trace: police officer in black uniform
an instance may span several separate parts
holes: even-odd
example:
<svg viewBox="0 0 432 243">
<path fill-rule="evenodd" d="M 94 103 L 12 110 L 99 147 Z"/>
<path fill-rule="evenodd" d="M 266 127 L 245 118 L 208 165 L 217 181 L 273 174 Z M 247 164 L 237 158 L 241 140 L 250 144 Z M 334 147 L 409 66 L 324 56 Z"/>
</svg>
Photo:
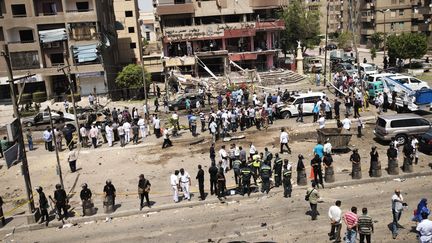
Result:
<svg viewBox="0 0 432 243">
<path fill-rule="evenodd" d="M 209 167 L 210 181 L 210 189 L 211 195 L 215 194 L 216 193 L 217 195 L 217 177 L 218 169 L 215 164 L 215 162 L 212 162 L 210 169 Z"/>
<path fill-rule="evenodd" d="M 281 181 L 282 175 L 281 176 L 282 170 L 282 166 L 283 160 L 280 158 L 278 153 L 276 153 L 275 156 L 274 165 L 273 169 L 274 171 L 275 187 L 279 187 L 281 185 Z"/>
<path fill-rule="evenodd" d="M 44 221 L 47 227 L 49 223 L 49 218 L 48 209 L 49 207 L 48 200 L 46 197 L 44 192 L 43 191 L 42 187 L 36 187 L 36 191 L 38 192 L 39 196 L 39 207 L 41 215 L 41 219 L 40 223 L 44 223 Z"/>
<path fill-rule="evenodd" d="M 284 160 L 283 171 L 283 181 L 284 193 L 284 197 L 291 197 L 292 189 L 291 179 L 292 177 L 292 167 L 288 164 L 288 160 L 286 159 Z"/>
<path fill-rule="evenodd" d="M 116 190 L 114 186 L 111 181 L 112 180 L 107 180 L 103 190 L 105 194 L 106 199 L 107 198 L 111 197 L 112 199 L 112 204 L 113 208 L 115 206 L 115 202 Z"/>
<path fill-rule="evenodd" d="M 242 165 L 241 173 L 242 179 L 242 183 L 243 189 L 241 194 L 243 197 L 246 192 L 247 192 L 248 196 L 250 196 L 251 189 L 250 188 L 251 179 L 252 175 L 252 171 L 250 167 L 244 162 Z"/>
<path fill-rule="evenodd" d="M 56 189 L 54 193 L 54 200 L 58 214 L 59 218 L 59 220 L 63 218 L 67 219 L 68 215 L 67 208 L 67 195 L 65 191 L 60 184 L 57 184 L 55 187 Z M 61 212 L 63 209 L 63 216 L 62 218 Z"/>
<path fill-rule="evenodd" d="M 262 181 L 262 186 L 261 191 L 262 193 L 266 192 L 268 194 L 270 190 L 270 180 L 272 173 L 271 167 L 269 166 L 268 162 L 264 162 L 260 169 L 260 174 Z"/>
<path fill-rule="evenodd" d="M 82 186 L 82 189 L 80 193 L 80 198 L 82 202 L 83 214 L 84 217 L 85 215 L 85 209 L 88 204 L 90 201 L 92 196 L 92 192 L 91 191 L 86 183 L 85 182 Z"/>
</svg>

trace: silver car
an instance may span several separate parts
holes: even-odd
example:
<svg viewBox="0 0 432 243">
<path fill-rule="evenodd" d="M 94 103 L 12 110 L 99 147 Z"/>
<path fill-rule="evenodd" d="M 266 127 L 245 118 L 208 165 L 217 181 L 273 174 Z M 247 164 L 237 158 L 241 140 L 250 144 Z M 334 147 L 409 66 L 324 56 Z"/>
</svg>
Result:
<svg viewBox="0 0 432 243">
<path fill-rule="evenodd" d="M 422 134 L 426 132 L 430 129 L 432 125 L 430 121 L 420 116 L 413 114 L 399 114 L 395 115 L 382 115 L 378 117 L 374 131 L 375 136 L 379 139 L 385 141 L 390 141 L 394 137 L 399 144 L 405 144 L 408 140 L 408 136 L 413 135 L 417 135 Z"/>
</svg>

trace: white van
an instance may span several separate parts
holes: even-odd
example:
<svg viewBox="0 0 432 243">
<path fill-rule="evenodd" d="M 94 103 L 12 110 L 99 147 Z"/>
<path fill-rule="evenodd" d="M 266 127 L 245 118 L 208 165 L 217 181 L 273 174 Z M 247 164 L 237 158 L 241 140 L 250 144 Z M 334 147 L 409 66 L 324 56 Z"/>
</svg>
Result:
<svg viewBox="0 0 432 243">
<path fill-rule="evenodd" d="M 282 118 L 289 118 L 293 116 L 297 116 L 298 114 L 298 106 L 302 101 L 303 103 L 303 113 L 304 115 L 308 114 L 312 114 L 315 102 L 326 97 L 326 94 L 322 92 L 311 92 L 309 93 L 304 93 L 296 94 L 290 97 L 288 101 L 288 103 L 285 107 L 281 109 L 280 113 Z"/>
<path fill-rule="evenodd" d="M 388 77 L 407 87 L 414 91 L 424 89 L 429 89 L 429 85 L 425 82 L 414 77 L 408 76 L 398 75 Z"/>
<path fill-rule="evenodd" d="M 368 76 L 371 75 L 378 74 L 378 69 L 377 71 L 376 66 L 369 64 L 365 63 L 361 63 L 360 66 L 360 72 L 362 75 L 365 74 Z M 355 65 L 355 69 L 359 70 L 358 69 L 357 65 Z"/>
<path fill-rule="evenodd" d="M 400 74 L 388 73 L 379 73 L 381 74 L 376 74 L 368 76 L 368 82 L 373 82 L 380 81 L 380 78 L 385 77 L 390 77 L 397 76 Z"/>
</svg>

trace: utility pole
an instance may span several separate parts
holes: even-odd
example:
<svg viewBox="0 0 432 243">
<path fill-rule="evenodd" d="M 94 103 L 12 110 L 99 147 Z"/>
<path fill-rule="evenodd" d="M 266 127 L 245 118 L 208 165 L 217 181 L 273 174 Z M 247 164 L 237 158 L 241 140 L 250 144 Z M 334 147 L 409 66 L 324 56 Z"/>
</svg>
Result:
<svg viewBox="0 0 432 243">
<path fill-rule="evenodd" d="M 55 146 L 56 157 L 57 163 L 57 171 L 59 175 L 60 181 L 62 188 L 66 188 L 64 186 L 63 180 L 62 173 L 59 156 L 58 152 L 58 148 L 57 144 L 56 137 L 53 124 L 52 116 L 50 107 L 48 105 L 48 108 L 50 123 L 52 131 L 54 144 Z"/>
<path fill-rule="evenodd" d="M 325 51 L 324 68 L 324 86 L 326 86 L 327 74 L 326 76 L 327 68 L 327 54 L 328 36 L 328 32 L 329 10 L 329 3 L 327 3 L 326 10 L 327 10 L 326 23 L 325 43 Z M 331 70 L 328 71 L 331 73 Z M 330 78 L 329 81 L 330 83 Z"/>
<path fill-rule="evenodd" d="M 140 61 L 142 72 L 143 84 L 145 103 L 145 105 L 148 115 L 150 110 L 148 106 L 148 98 L 146 85 L 146 81 L 144 65 L 143 58 L 143 47 L 144 49 L 142 31 L 141 26 L 138 20 L 137 21 L 139 27 L 138 29 L 139 45 L 139 49 Z M 149 117 L 146 113 L 145 116 L 145 117 L 148 122 Z"/>
<path fill-rule="evenodd" d="M 353 39 L 353 43 L 356 54 L 357 62 L 357 70 L 359 78 L 361 85 L 362 94 L 364 95 L 365 93 L 364 83 L 362 77 L 361 78 L 360 59 L 359 52 L 356 41 L 356 32 L 355 26 L 353 23 L 354 16 L 353 15 L 352 7 L 353 3 L 352 0 L 349 0 L 349 8 L 350 22 Z M 356 23 L 357 25 L 357 21 L 356 19 Z"/>
<path fill-rule="evenodd" d="M 19 136 L 18 139 L 19 149 L 22 154 L 22 163 L 21 168 L 22 174 L 24 178 L 27 197 L 28 203 L 28 208 L 30 213 L 33 214 L 35 211 L 30 175 L 28 167 L 28 163 L 26 155 L 25 147 L 22 128 L 21 119 L 16 98 L 13 74 L 9 55 L 8 46 L 4 44 L 4 50 L 0 53 L 4 58 L 6 63 L 9 82 L 10 88 L 10 93 L 14 111 L 14 115 L 17 120 L 18 118 L 18 132 Z M 33 219 L 27 221 L 31 222 L 35 221 L 34 216 Z"/>
<path fill-rule="evenodd" d="M 73 83 L 71 79 L 70 68 L 69 61 L 67 58 L 67 66 L 60 67 L 56 70 L 59 72 L 62 71 L 64 75 L 68 78 L 68 81 L 70 92 L 72 103 L 75 121 L 75 124 L 78 135 L 78 141 L 79 141 L 77 145 L 78 148 L 81 148 L 81 139 L 79 129 L 80 129 L 77 116 L 76 107 L 75 97 L 74 96 Z M 66 70 L 67 68 L 67 74 L 66 72 L 65 68 Z"/>
</svg>

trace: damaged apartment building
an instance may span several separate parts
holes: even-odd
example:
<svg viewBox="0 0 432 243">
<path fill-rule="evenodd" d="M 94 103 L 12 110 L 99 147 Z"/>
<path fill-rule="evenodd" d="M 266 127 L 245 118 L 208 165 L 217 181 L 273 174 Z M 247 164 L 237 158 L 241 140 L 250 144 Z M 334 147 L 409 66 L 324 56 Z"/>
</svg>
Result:
<svg viewBox="0 0 432 243">
<path fill-rule="evenodd" d="M 24 93 L 45 92 L 48 98 L 64 99 L 65 94 L 69 94 L 69 85 L 67 77 L 57 68 L 62 66 L 71 65 L 71 78 L 78 94 L 87 95 L 94 92 L 99 93 L 106 93 L 113 88 L 113 81 L 115 77 L 115 67 L 116 33 L 114 27 L 114 19 L 113 0 L 0 0 L 0 49 L 3 50 L 5 45 L 9 51 L 14 78 L 27 75 L 29 73 L 36 75 L 25 81 Z M 4 59 L 0 57 L 0 99 L 9 99 L 9 89 L 6 65 Z"/>
<path fill-rule="evenodd" d="M 196 76 L 207 75 L 206 67 L 213 73 L 217 75 L 224 75 L 230 72 L 230 61 L 234 62 L 244 68 L 256 69 L 260 71 L 270 69 L 277 66 L 277 61 L 281 31 L 284 30 L 284 21 L 278 18 L 278 13 L 282 7 L 288 5 L 288 0 L 159 0 L 154 2 L 156 9 L 156 17 L 161 26 L 163 47 L 166 68 L 179 68 L 182 72 Z"/>
</svg>

